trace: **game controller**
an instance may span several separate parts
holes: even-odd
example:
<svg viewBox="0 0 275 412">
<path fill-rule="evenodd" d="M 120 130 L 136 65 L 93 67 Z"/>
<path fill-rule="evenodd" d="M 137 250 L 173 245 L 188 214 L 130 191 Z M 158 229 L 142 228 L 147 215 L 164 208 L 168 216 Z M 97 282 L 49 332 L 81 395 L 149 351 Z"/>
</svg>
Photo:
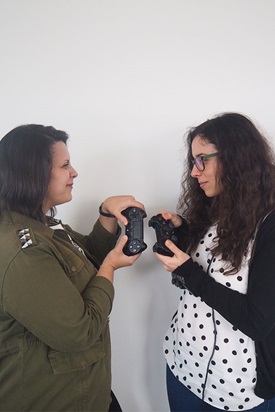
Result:
<svg viewBox="0 0 275 412">
<path fill-rule="evenodd" d="M 125 227 L 125 233 L 128 237 L 127 242 L 123 249 L 124 254 L 130 256 L 138 254 L 144 251 L 147 247 L 146 243 L 144 243 L 143 238 L 143 219 L 147 216 L 144 210 L 137 207 L 130 207 L 120 212 L 128 219 L 128 223 Z"/>
<path fill-rule="evenodd" d="M 151 227 L 155 229 L 157 240 L 153 247 L 153 251 L 162 255 L 173 257 L 174 253 L 165 246 L 165 241 L 169 239 L 176 244 L 178 240 L 174 232 L 175 228 L 171 221 L 163 218 L 161 214 L 159 214 L 154 216 L 150 219 L 148 223 L 149 227 Z"/>
</svg>

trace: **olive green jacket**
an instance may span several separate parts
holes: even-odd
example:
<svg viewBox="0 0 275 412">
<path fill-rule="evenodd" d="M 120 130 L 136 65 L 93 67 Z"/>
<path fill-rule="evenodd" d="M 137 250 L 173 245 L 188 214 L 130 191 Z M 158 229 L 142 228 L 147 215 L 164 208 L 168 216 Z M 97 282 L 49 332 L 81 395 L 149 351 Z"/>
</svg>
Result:
<svg viewBox="0 0 275 412">
<path fill-rule="evenodd" d="M 100 265 L 106 255 L 114 246 L 120 233 L 113 235 L 104 229 L 97 220 L 90 235 L 84 236 L 65 226 L 66 231 L 51 228 L 37 221 L 16 213 L 12 213 L 3 217 L 0 223 L 0 411 L 108 411 L 110 400 L 111 382 L 110 359 L 110 345 L 108 317 L 112 307 L 114 292 L 112 283 L 102 276 L 96 276 L 96 262 Z M 83 248 L 85 255 L 74 246 L 66 233 L 79 245 Z"/>
</svg>

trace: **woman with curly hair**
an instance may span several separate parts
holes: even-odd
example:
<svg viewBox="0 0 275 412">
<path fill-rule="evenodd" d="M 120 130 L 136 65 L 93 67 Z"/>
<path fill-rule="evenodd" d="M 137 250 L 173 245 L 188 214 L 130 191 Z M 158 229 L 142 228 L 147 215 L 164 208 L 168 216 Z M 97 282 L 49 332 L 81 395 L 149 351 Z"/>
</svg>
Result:
<svg viewBox="0 0 275 412">
<path fill-rule="evenodd" d="M 164 349 L 167 366 L 167 389 L 171 411 L 212 411 L 223 410 L 268 411 L 275 410 L 275 217 L 275 160 L 271 147 L 266 139 L 249 118 L 237 113 L 226 113 L 217 116 L 190 130 L 187 136 L 188 149 L 187 164 L 182 183 L 182 193 L 179 200 L 178 214 L 162 210 L 162 217 L 173 222 L 178 240 L 177 245 L 168 239 L 165 244 L 174 253 L 172 257 L 156 254 L 166 270 L 172 272 L 172 283 L 182 289 L 179 305 L 164 340 Z"/>
</svg>

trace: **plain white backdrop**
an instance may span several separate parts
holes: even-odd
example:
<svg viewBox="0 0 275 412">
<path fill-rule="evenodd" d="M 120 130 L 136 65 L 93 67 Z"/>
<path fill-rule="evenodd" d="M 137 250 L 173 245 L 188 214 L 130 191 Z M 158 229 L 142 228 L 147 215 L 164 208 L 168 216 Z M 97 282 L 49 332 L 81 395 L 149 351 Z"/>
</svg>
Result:
<svg viewBox="0 0 275 412">
<path fill-rule="evenodd" d="M 187 130 L 217 113 L 228 111 L 236 111 L 247 115 L 256 122 L 273 142 L 275 134 L 274 98 L 275 92 L 275 59 L 274 52 L 275 30 L 275 2 L 271 0 L 0 0 L 0 137 L 18 125 L 26 123 L 41 123 L 65 130 L 70 134 L 69 147 L 72 163 L 80 174 L 75 183 L 73 201 L 58 208 L 58 217 L 78 230 L 87 233 L 98 216 L 98 206 L 108 196 L 118 194 L 131 194 L 145 204 L 148 218 L 162 209 L 175 210 L 180 190 L 180 183 L 185 155 L 184 136 Z M 176 307 L 180 291 L 171 285 L 171 277 L 155 259 L 151 250 L 156 238 L 146 218 L 144 233 L 148 248 L 133 267 L 117 270 L 115 280 L 116 297 L 110 319 L 112 338 L 113 368 L 113 388 L 121 403 L 124 412 L 164 412 L 169 411 L 165 385 L 165 364 L 162 352 L 162 340 Z"/>
</svg>

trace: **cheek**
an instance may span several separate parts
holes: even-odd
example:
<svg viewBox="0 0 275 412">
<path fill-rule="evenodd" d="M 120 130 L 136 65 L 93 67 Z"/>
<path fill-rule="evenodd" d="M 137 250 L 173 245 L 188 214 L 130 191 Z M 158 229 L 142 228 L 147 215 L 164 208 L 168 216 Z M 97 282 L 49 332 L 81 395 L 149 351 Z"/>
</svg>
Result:
<svg viewBox="0 0 275 412">
<path fill-rule="evenodd" d="M 216 173 L 214 178 L 216 189 L 219 192 L 217 193 L 221 193 L 223 191 L 223 187 L 222 185 L 220 173 Z"/>
<path fill-rule="evenodd" d="M 221 168 L 220 166 L 216 161 L 213 165 L 212 173 L 214 178 L 216 182 L 219 182 L 220 181 L 221 173 Z"/>
</svg>

